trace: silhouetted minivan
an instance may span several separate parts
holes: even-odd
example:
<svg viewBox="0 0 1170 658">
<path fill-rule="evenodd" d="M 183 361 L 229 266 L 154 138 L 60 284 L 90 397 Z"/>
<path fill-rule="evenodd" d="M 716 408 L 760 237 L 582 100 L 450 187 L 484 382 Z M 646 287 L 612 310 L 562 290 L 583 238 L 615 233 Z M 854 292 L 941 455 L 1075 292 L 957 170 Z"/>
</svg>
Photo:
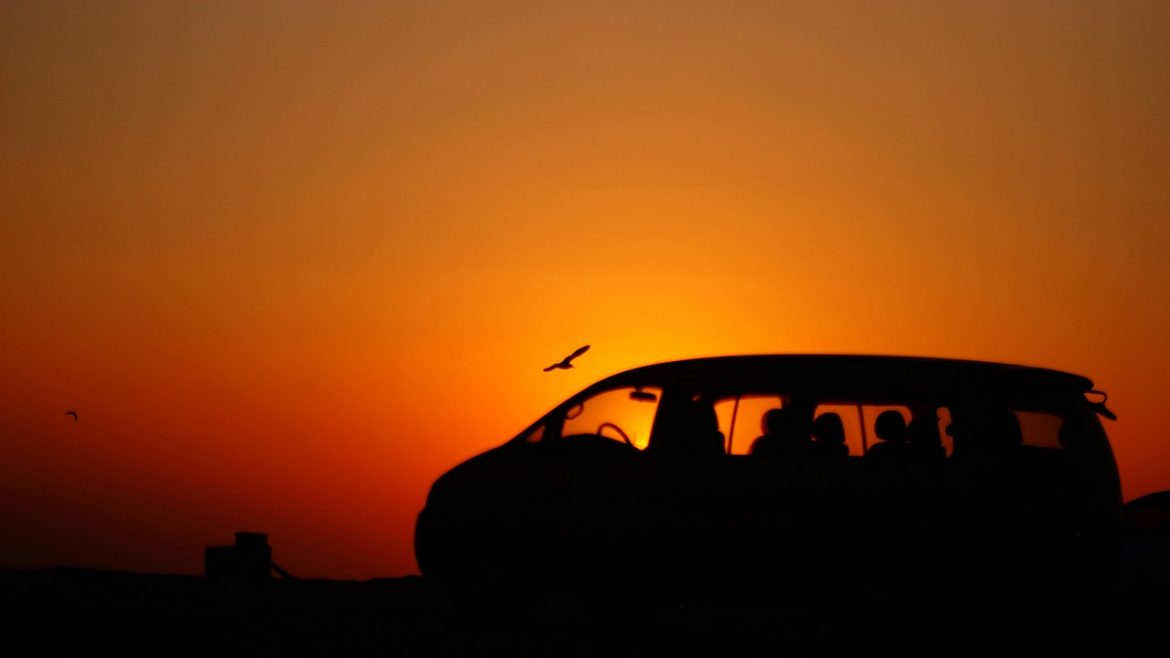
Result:
<svg viewBox="0 0 1170 658">
<path fill-rule="evenodd" d="M 1099 416 L 1113 417 L 1088 378 L 1049 369 L 937 358 L 824 355 L 763 355 L 692 359 L 637 368 L 601 380 L 563 402 L 508 442 L 456 466 L 434 483 L 417 523 L 414 547 L 423 576 L 462 591 L 566 592 L 597 600 L 682 600 L 726 596 L 821 606 L 833 616 L 871 617 L 884 605 L 947 614 L 976 614 L 991 601 L 1006 615 L 1034 615 L 1071 608 L 1110 590 L 1118 573 L 1118 533 L 1122 502 L 1117 466 Z"/>
</svg>

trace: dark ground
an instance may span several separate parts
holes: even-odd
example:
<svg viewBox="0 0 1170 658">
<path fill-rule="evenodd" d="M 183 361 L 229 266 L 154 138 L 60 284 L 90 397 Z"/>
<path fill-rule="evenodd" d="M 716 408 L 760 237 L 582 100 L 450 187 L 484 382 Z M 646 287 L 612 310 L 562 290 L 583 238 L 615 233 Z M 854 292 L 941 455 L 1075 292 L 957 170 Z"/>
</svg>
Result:
<svg viewBox="0 0 1170 658">
<path fill-rule="evenodd" d="M 676 606 L 622 620 L 600 621 L 572 603 L 552 601 L 519 614 L 504 602 L 470 614 L 453 605 L 438 589 L 419 577 L 362 581 L 312 581 L 218 582 L 194 576 L 149 575 L 67 568 L 37 570 L 0 570 L 1 652 L 5 655 L 79 655 L 110 651 L 121 655 L 410 656 L 550 655 L 565 656 L 773 656 L 920 655 L 924 656 L 1083 655 L 1092 650 L 1113 656 L 1161 655 L 1170 643 L 1170 607 L 1162 591 L 1133 585 L 1116 605 L 1116 617 L 1089 629 L 1058 635 L 1040 632 L 1025 640 L 1015 634 L 1028 626 L 1026 619 L 1011 632 L 993 623 L 968 631 L 942 623 L 908 638 L 851 645 L 800 612 L 728 606 Z"/>
</svg>

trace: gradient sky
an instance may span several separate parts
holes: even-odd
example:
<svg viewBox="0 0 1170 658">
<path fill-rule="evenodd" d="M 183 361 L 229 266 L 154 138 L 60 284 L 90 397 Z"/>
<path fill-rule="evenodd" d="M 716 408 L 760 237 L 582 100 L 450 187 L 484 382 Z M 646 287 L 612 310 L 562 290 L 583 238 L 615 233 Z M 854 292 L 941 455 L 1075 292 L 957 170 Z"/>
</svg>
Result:
<svg viewBox="0 0 1170 658">
<path fill-rule="evenodd" d="M 899 353 L 1015 362 L 1073 371 L 1093 378 L 1121 419 L 1108 425 L 1128 498 L 1170 487 L 1167 400 L 1170 390 L 1170 3 L 1163 2 L 250 2 L 36 2 L 0 3 L 0 528 L 0 566 L 80 565 L 157 572 L 201 573 L 203 546 L 230 543 L 235 530 L 267 531 L 279 564 L 307 577 L 362 578 L 413 574 L 412 525 L 430 482 L 450 465 L 507 439 L 569 394 L 614 371 L 670 358 L 754 352 Z M 584 342 L 594 345 L 571 372 L 540 370 Z"/>
</svg>

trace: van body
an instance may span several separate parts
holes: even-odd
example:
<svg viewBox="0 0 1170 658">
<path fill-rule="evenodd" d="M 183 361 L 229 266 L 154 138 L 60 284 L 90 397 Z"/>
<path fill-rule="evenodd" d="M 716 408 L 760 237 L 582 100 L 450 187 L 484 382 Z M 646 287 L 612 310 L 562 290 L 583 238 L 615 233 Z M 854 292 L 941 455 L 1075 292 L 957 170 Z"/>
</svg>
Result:
<svg viewBox="0 0 1170 658">
<path fill-rule="evenodd" d="M 835 355 L 758 355 L 694 359 L 640 367 L 605 378 L 569 398 L 505 443 L 457 466 L 435 481 L 416 525 L 415 552 L 423 576 L 461 590 L 558 592 L 610 600 L 679 601 L 706 598 L 766 601 L 827 602 L 832 609 L 860 586 L 890 589 L 932 607 L 984 606 L 990 600 L 1025 608 L 1019 615 L 1098 599 L 1116 586 L 1122 497 L 1117 467 L 1100 416 L 1113 417 L 1088 378 L 1054 370 L 996 363 L 915 357 Z"/>
</svg>

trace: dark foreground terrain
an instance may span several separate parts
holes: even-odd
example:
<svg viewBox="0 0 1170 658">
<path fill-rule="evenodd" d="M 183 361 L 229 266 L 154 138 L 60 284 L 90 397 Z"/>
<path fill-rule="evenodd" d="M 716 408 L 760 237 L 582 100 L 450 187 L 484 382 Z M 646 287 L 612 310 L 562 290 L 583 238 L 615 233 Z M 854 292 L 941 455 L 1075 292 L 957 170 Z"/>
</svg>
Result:
<svg viewBox="0 0 1170 658">
<path fill-rule="evenodd" d="M 886 654 L 947 656 L 1008 655 L 1080 655 L 1093 650 L 1116 656 L 1159 655 L 1170 642 L 1170 606 L 1160 588 L 1131 587 L 1115 607 L 1116 617 L 1069 634 L 1029 633 L 1028 620 L 1003 625 L 992 609 L 976 626 L 942 623 L 891 639 L 878 634 L 848 641 L 804 611 L 730 606 L 677 606 L 616 618 L 599 617 L 570 602 L 549 601 L 519 613 L 501 595 L 498 606 L 490 596 L 473 611 L 455 605 L 438 589 L 419 577 L 362 581 L 268 581 L 252 583 L 214 581 L 194 576 L 149 575 L 68 568 L 37 570 L 0 570 L 0 609 L 5 611 L 0 633 L 3 655 L 84 655 L 109 651 L 124 655 L 391 656 L 565 655 L 578 656 L 735 655 L 837 656 Z"/>
</svg>

